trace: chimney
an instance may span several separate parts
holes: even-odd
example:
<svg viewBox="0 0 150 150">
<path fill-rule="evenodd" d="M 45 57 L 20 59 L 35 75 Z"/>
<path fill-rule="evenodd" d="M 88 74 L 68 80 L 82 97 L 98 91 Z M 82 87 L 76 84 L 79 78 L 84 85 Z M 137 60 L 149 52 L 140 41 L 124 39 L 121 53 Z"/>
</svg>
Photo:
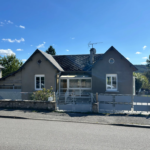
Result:
<svg viewBox="0 0 150 150">
<path fill-rule="evenodd" d="M 96 49 L 95 48 L 91 48 L 90 51 L 90 64 L 93 64 L 94 60 L 94 56 L 96 53 Z"/>
</svg>

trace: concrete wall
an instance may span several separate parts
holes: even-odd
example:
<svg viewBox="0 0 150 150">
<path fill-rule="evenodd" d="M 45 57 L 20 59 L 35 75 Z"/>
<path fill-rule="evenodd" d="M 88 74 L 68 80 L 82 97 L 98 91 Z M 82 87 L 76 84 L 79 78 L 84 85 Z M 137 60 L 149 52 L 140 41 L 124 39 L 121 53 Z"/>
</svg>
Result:
<svg viewBox="0 0 150 150">
<path fill-rule="evenodd" d="M 122 57 L 121 56 L 118 52 L 114 50 L 111 50 L 107 52 L 106 55 L 104 55 L 103 59 L 96 63 L 92 70 L 92 90 L 95 94 L 96 92 L 101 93 L 108 93 L 113 94 L 113 92 L 106 92 L 106 74 L 117 74 L 118 82 L 118 92 L 116 93 L 115 91 L 115 94 L 131 94 L 133 93 L 133 69 L 131 65 Z M 110 64 L 109 61 L 110 58 L 114 58 L 115 62 L 114 64 Z"/>
</svg>

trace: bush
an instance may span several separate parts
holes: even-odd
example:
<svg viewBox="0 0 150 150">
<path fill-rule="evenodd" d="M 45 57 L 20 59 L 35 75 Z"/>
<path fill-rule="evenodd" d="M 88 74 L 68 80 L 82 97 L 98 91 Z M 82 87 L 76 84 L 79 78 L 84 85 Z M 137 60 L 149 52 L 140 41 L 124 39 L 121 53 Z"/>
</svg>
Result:
<svg viewBox="0 0 150 150">
<path fill-rule="evenodd" d="M 31 96 L 31 99 L 34 100 L 47 101 L 48 101 L 48 97 L 53 97 L 53 88 L 52 87 L 49 89 L 43 88 L 42 90 L 34 92 L 33 93 Z"/>
<path fill-rule="evenodd" d="M 136 79 L 136 91 L 140 91 L 138 90 L 141 89 L 141 88 L 147 90 L 145 89 L 149 90 L 150 88 L 149 80 L 148 79 L 145 75 L 138 73 L 133 73 L 133 77 L 134 75 L 136 77 L 135 81 Z"/>
</svg>

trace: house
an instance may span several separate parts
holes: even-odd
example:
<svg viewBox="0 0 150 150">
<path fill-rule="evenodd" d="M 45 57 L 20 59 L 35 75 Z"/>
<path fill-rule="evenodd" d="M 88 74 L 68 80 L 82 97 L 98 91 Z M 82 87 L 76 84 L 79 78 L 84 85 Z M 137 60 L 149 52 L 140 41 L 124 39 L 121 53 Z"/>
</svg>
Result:
<svg viewBox="0 0 150 150">
<path fill-rule="evenodd" d="M 133 72 L 138 69 L 132 64 L 121 54 L 112 46 L 103 54 L 96 54 L 96 48 L 90 48 L 90 54 L 76 55 L 59 55 L 53 56 L 37 49 L 23 65 L 20 69 L 0 79 L 0 86 L 3 85 L 3 86 L 12 85 L 18 87 L 20 87 L 20 91 L 25 92 L 32 92 L 37 90 L 41 90 L 43 88 L 49 88 L 52 86 L 55 91 L 63 92 L 70 91 L 76 91 L 81 94 L 86 92 L 101 93 L 129 94 L 133 94 L 134 89 L 134 85 Z"/>
<path fill-rule="evenodd" d="M 1 64 L 0 67 L 0 78 L 2 78 L 2 69 L 4 69 L 4 68 Z"/>
</svg>

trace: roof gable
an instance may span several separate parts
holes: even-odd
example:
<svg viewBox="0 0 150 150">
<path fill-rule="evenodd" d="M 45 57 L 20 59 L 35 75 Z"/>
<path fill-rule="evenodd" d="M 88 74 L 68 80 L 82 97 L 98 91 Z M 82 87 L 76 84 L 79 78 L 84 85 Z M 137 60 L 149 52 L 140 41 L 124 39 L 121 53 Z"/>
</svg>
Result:
<svg viewBox="0 0 150 150">
<path fill-rule="evenodd" d="M 50 63 L 52 63 L 54 67 L 58 69 L 60 71 L 65 71 L 63 69 L 57 62 L 53 57 L 53 56 L 44 52 L 37 49 L 44 57 L 48 59 Z"/>
<path fill-rule="evenodd" d="M 103 59 L 104 56 L 107 55 L 108 52 L 110 51 L 114 51 L 118 53 L 121 57 L 125 59 L 125 61 L 131 65 L 134 71 L 135 71 L 139 70 L 130 62 L 117 50 L 112 46 L 111 46 L 103 55 L 94 65 L 93 63 L 92 69 L 99 61 L 99 60 Z"/>
<path fill-rule="evenodd" d="M 30 59 L 32 59 L 33 56 L 38 52 L 39 52 L 51 63 L 54 67 L 60 71 L 64 71 L 60 66 L 55 60 L 52 56 L 52 55 L 46 53 L 38 49 L 37 49 L 29 58 L 23 65 L 21 68 L 23 68 Z"/>
<path fill-rule="evenodd" d="M 30 59 L 32 59 L 33 56 L 38 52 L 42 54 L 56 69 L 60 71 L 64 71 L 62 68 L 56 61 L 52 56 L 53 55 L 51 55 L 39 50 L 38 48 L 29 58 L 18 70 L 13 72 L 6 76 L 0 79 L 1 80 L 2 80 L 17 73 L 17 72 L 21 71 L 21 70 L 27 63 Z"/>
</svg>

